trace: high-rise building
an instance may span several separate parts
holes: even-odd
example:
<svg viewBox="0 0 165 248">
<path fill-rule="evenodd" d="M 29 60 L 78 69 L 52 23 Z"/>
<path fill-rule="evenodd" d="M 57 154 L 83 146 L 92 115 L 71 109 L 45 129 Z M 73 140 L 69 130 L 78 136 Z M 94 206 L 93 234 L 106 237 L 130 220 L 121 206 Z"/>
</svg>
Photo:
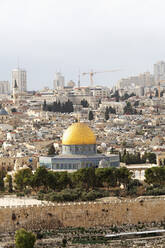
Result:
<svg viewBox="0 0 165 248">
<path fill-rule="evenodd" d="M 63 89 L 65 85 L 65 81 L 64 76 L 61 76 L 63 75 L 59 72 L 55 74 L 54 87 L 54 89 Z"/>
<path fill-rule="evenodd" d="M 16 80 L 18 87 L 18 88 L 20 92 L 26 92 L 27 90 L 27 80 L 26 71 L 22 69 L 19 68 L 17 69 L 12 70 L 12 88 L 14 87 L 15 81 Z"/>
<path fill-rule="evenodd" d="M 10 86 L 9 81 L 0 81 L 0 94 L 9 94 L 10 92 Z"/>
<path fill-rule="evenodd" d="M 165 62 L 164 61 L 160 61 L 155 64 L 154 65 L 154 77 L 156 82 L 160 80 L 165 80 Z"/>
<path fill-rule="evenodd" d="M 123 78 L 118 81 L 116 87 L 118 89 L 122 89 L 120 88 L 126 89 L 135 88 L 137 86 L 141 87 L 142 85 L 142 87 L 147 86 L 153 86 L 154 84 L 154 76 L 149 72 L 146 72 L 142 73 L 136 76 L 132 76 L 128 78 Z"/>
</svg>

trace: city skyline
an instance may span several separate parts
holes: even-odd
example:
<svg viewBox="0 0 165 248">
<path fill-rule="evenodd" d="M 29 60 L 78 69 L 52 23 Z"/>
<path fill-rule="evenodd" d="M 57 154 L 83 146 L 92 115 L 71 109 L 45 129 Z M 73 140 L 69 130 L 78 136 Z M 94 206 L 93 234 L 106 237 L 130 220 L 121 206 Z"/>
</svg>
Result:
<svg viewBox="0 0 165 248">
<path fill-rule="evenodd" d="M 119 79 L 147 71 L 153 72 L 153 64 L 160 60 L 164 60 L 164 47 L 165 35 L 162 31 L 164 27 L 165 16 L 163 12 L 165 4 L 160 0 L 149 0 L 143 1 L 132 0 L 92 1 L 77 1 L 73 0 L 69 1 L 64 0 L 60 1 L 45 0 L 28 1 L 28 2 L 17 0 L 13 3 L 7 0 L 0 3 L 2 13 L 0 18 L 1 42 L 0 52 L 1 56 L 0 80 L 11 80 L 11 70 L 17 67 L 17 62 L 18 56 L 20 61 L 20 67 L 26 68 L 28 76 L 28 89 L 40 89 L 47 85 L 52 88 L 55 73 L 60 70 L 65 77 L 67 81 L 72 80 L 78 82 L 78 71 L 84 72 L 88 72 L 92 69 L 95 71 L 121 69 L 121 71 L 96 75 L 94 79 L 95 84 L 102 84 L 110 86 L 116 83 Z M 82 77 L 81 81 L 89 82 L 89 77 Z"/>
<path fill-rule="evenodd" d="M 161 63 L 165 64 L 165 62 L 164 60 L 160 60 L 158 61 L 151 66 L 153 67 L 152 71 L 142 71 L 135 74 L 128 75 L 128 77 L 119 78 L 114 84 L 108 85 L 104 83 L 106 82 L 100 81 L 98 84 L 98 79 L 96 82 L 95 77 L 95 72 L 93 70 L 89 70 L 86 76 L 86 81 L 81 79 L 85 78 L 83 77 L 83 73 L 79 71 L 79 72 L 77 75 L 77 81 L 73 82 L 75 83 L 75 87 L 78 86 L 79 74 L 80 76 L 80 86 L 90 86 L 91 82 L 90 81 L 90 72 L 94 72 L 94 85 L 92 86 L 101 86 L 110 87 L 110 88 L 114 86 L 116 87 L 118 83 L 122 80 L 128 79 L 132 77 L 137 77 L 143 74 L 148 73 L 149 73 L 154 76 L 156 72 L 155 69 L 155 65 Z M 34 87 L 31 89 L 28 88 L 28 83 L 26 80 L 26 85 L 27 91 L 30 90 L 40 90 L 46 87 L 47 87 L 51 89 L 57 88 L 55 86 L 55 81 L 53 77 L 52 82 L 49 83 L 51 84 L 45 85 L 47 84 L 42 84 L 40 88 L 34 88 Z M 58 73 L 64 79 L 63 84 L 66 86 L 72 79 L 67 78 L 66 80 L 65 75 L 66 74 L 61 73 L 61 70 L 54 72 L 54 77 L 57 77 Z M 17 68 L 13 69 L 11 74 L 15 71 L 20 70 L 28 72 L 26 71 L 28 70 L 22 69 L 18 66 Z M 13 79 L 12 77 L 11 80 L 11 82 L 10 84 L 12 89 Z M 118 70 L 114 71 L 115 73 L 119 71 Z M 97 74 L 97 72 L 96 71 L 96 75 L 98 75 L 101 73 Z M 106 74 L 109 71 L 105 71 Z M 155 78 L 155 79 L 157 83 L 156 76 Z M 105 72 L 103 71 L 102 71 L 103 73 Z M 112 72 L 113 74 L 113 69 Z M 10 80 L 8 80 L 9 81 L 10 83 Z M 111 74 L 111 71 L 110 72 Z M 102 73 L 101 74 L 102 76 Z M 101 79 L 101 76 L 100 77 Z"/>
</svg>

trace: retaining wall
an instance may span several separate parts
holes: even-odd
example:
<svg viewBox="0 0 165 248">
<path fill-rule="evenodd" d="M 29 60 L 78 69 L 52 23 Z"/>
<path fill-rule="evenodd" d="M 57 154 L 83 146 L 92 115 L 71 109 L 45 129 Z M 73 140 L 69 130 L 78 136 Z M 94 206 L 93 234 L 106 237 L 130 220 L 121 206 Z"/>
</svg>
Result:
<svg viewBox="0 0 165 248">
<path fill-rule="evenodd" d="M 7 207 L 0 207 L 0 232 L 13 231 L 21 227 L 29 229 L 52 229 L 60 227 L 88 227 L 105 226 L 109 226 L 113 224 L 118 225 L 131 223 L 132 224 L 138 224 L 138 222 L 145 223 L 165 221 L 165 198 L 154 197 L 154 198 L 143 199 L 127 200 L 122 201 L 118 200 L 109 202 L 84 202 L 76 203 L 54 204 L 48 204 L 27 206 Z"/>
</svg>

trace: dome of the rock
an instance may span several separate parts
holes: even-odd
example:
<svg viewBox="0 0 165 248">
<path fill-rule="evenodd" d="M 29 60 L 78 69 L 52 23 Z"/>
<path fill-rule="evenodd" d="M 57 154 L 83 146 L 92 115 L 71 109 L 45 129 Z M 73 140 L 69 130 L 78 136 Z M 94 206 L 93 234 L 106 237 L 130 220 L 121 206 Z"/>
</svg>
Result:
<svg viewBox="0 0 165 248">
<path fill-rule="evenodd" d="M 64 133 L 63 135 L 62 142 L 63 145 L 85 145 L 96 144 L 96 137 L 91 129 L 84 123 L 76 122 L 78 123 L 74 123 L 70 126 L 68 128 Z"/>
</svg>

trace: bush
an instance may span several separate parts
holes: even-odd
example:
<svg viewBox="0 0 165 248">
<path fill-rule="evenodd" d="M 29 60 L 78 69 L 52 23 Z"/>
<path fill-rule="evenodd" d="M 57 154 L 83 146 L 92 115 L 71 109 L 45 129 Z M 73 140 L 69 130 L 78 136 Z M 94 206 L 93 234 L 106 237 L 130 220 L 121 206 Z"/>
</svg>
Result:
<svg viewBox="0 0 165 248">
<path fill-rule="evenodd" d="M 27 188 L 24 190 L 24 194 L 26 195 L 30 195 L 31 194 L 31 190 Z"/>
<path fill-rule="evenodd" d="M 155 187 L 148 187 L 146 190 L 145 195 L 151 195 L 156 196 L 161 195 L 165 195 L 165 187 L 161 188 L 159 187 L 153 188 Z"/>
<path fill-rule="evenodd" d="M 15 195 L 17 195 L 17 197 L 24 197 L 26 195 L 23 193 L 19 192 Z"/>
<path fill-rule="evenodd" d="M 42 193 L 38 193 L 37 197 L 38 195 L 37 199 L 40 200 L 44 200 L 44 194 Z"/>
<path fill-rule="evenodd" d="M 137 195 L 137 191 L 140 186 L 142 186 L 141 182 L 139 180 L 135 179 L 133 180 L 131 180 L 128 185 L 127 188 L 127 194 L 130 195 Z"/>
<path fill-rule="evenodd" d="M 80 200 L 85 201 L 92 201 L 98 198 L 109 196 L 109 192 L 108 191 L 100 190 L 95 190 L 87 192 L 82 190 L 78 188 L 76 189 L 66 189 L 59 192 L 53 192 L 46 194 L 40 193 L 39 191 L 38 196 L 38 200 L 45 200 L 49 201 L 56 202 L 80 201 Z"/>
<path fill-rule="evenodd" d="M 43 189 L 41 189 L 41 191 L 40 189 L 38 193 L 45 194 L 47 192 Z"/>
<path fill-rule="evenodd" d="M 15 242 L 16 248 L 33 248 L 35 243 L 36 239 L 35 235 L 31 232 L 27 232 L 26 230 L 22 228 L 22 229 L 17 230 L 15 236 Z"/>
<path fill-rule="evenodd" d="M 38 239 L 42 239 L 44 237 L 43 233 L 39 232 L 36 233 L 36 238 Z"/>
<path fill-rule="evenodd" d="M 80 193 L 78 191 L 74 190 L 63 190 L 60 192 L 54 192 L 48 195 L 47 194 L 47 198 L 46 196 L 47 200 L 60 202 L 67 201 L 74 201 L 79 199 Z"/>
<path fill-rule="evenodd" d="M 66 238 L 63 238 L 62 242 L 62 246 L 65 247 L 66 247 L 67 242 Z"/>
<path fill-rule="evenodd" d="M 81 198 L 82 201 L 94 201 L 95 199 L 104 197 L 109 196 L 109 193 L 106 191 L 100 191 L 92 190 L 94 191 L 84 192 L 82 193 Z"/>
</svg>

